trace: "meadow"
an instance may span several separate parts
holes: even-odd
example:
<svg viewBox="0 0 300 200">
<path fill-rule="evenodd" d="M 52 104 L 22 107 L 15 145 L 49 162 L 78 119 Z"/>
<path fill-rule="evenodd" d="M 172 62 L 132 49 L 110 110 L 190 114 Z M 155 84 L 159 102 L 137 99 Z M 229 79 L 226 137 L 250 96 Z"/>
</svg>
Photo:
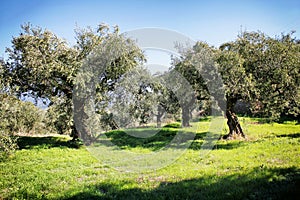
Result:
<svg viewBox="0 0 300 200">
<path fill-rule="evenodd" d="M 78 146 L 69 142 L 70 138 L 62 135 L 48 136 L 19 136 L 18 141 L 19 149 L 8 159 L 0 163 L 0 199 L 295 199 L 300 196 L 300 139 L 300 125 L 295 122 L 275 123 L 267 123 L 263 120 L 252 118 L 241 118 L 241 123 L 248 138 L 239 138 L 232 140 L 219 139 L 213 149 L 204 149 L 201 145 L 204 141 L 205 134 L 208 130 L 210 119 L 192 123 L 193 127 L 189 129 L 184 129 L 187 133 L 197 126 L 197 131 L 194 139 L 187 150 L 178 158 L 166 166 L 152 170 L 137 172 L 130 172 L 118 169 L 112 166 L 90 153 L 85 146 Z M 156 151 L 167 145 L 181 128 L 176 124 L 171 124 L 163 128 L 151 137 L 137 139 L 119 130 L 106 133 L 107 139 L 123 150 L 144 153 Z M 140 129 L 142 133 L 156 128 L 147 127 Z M 199 155 L 207 150 L 205 156 Z M 223 134 L 228 130 L 224 129 Z"/>
</svg>

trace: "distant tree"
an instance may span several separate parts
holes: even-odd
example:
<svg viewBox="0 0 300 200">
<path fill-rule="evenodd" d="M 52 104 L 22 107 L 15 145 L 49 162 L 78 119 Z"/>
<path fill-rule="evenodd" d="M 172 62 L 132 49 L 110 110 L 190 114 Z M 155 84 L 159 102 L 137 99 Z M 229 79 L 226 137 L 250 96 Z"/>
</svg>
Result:
<svg viewBox="0 0 300 200">
<path fill-rule="evenodd" d="M 116 121 L 120 126 L 125 128 L 145 124 L 151 121 L 153 116 L 153 111 L 157 102 L 157 96 L 152 88 L 156 85 L 154 78 L 151 74 L 145 67 L 139 66 L 125 74 L 115 86 L 115 90 L 111 92 L 110 97 L 110 104 L 109 109 Z"/>
<path fill-rule="evenodd" d="M 195 109 L 195 105 L 201 102 L 210 100 L 210 96 L 209 91 L 207 85 L 208 77 L 204 77 L 202 73 L 206 73 L 207 68 L 213 67 L 213 59 L 212 55 L 214 50 L 205 43 L 201 42 L 197 42 L 192 48 L 188 49 L 180 49 L 182 56 L 178 59 L 173 59 L 173 70 L 177 72 L 182 76 L 181 79 L 188 81 L 188 84 L 192 87 L 193 93 L 189 92 L 189 98 L 182 98 L 180 105 L 182 110 L 182 126 L 185 127 L 191 126 L 189 122 L 192 110 Z M 182 90 L 183 94 L 188 91 Z M 206 74 L 214 72 L 212 68 L 212 71 Z"/>
<path fill-rule="evenodd" d="M 111 92 L 110 97 L 110 106 L 109 106 L 111 115 L 121 127 L 127 127 L 145 124 L 152 122 L 156 117 L 157 127 L 161 127 L 162 119 L 165 114 L 175 114 L 179 110 L 180 106 L 178 100 L 172 91 L 165 84 L 164 76 L 167 74 L 156 74 L 152 75 L 151 72 L 141 65 L 125 74 L 115 86 L 115 90 Z"/>
<path fill-rule="evenodd" d="M 35 132 L 43 133 L 48 129 L 44 122 L 44 112 L 40 109 L 30 102 L 24 102 L 17 98 L 13 96 L 6 94 L 0 94 L 0 129 L 6 131 L 12 135 L 18 133 L 34 134 Z"/>
<path fill-rule="evenodd" d="M 168 114 L 173 116 L 177 114 L 180 110 L 180 104 L 178 99 L 175 94 L 172 90 L 172 88 L 168 88 L 164 82 L 164 77 L 167 74 L 163 74 L 156 77 L 158 81 L 158 82 L 153 89 L 155 93 L 157 96 L 157 103 L 156 107 L 158 107 L 153 111 L 156 117 L 156 119 L 157 127 L 160 128 L 162 123 L 162 118 Z"/>
</svg>

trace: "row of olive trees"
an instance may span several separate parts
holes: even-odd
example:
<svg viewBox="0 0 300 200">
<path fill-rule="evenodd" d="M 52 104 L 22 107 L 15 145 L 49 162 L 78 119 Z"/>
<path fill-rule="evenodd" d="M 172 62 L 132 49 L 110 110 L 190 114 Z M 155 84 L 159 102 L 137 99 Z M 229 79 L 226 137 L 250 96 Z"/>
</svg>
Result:
<svg viewBox="0 0 300 200">
<path fill-rule="evenodd" d="M 105 25 L 100 25 L 96 30 L 88 29 L 76 30 L 76 46 L 71 46 L 51 32 L 25 23 L 19 36 L 13 38 L 12 47 L 7 49 L 8 59 L 2 62 L 2 76 L 6 81 L 6 88 L 19 97 L 25 93 L 34 98 L 41 98 L 50 101 L 48 113 L 52 113 L 49 122 L 60 133 L 72 133 L 74 140 L 80 135 L 92 139 L 92 130 L 88 129 L 88 123 L 101 123 L 102 127 L 118 128 L 116 121 L 128 126 L 132 117 L 140 123 L 148 123 L 151 114 L 156 116 L 158 127 L 161 123 L 161 118 L 166 112 L 174 114 L 181 112 L 182 126 L 189 126 L 190 117 L 196 103 L 204 103 L 210 105 L 211 95 L 220 104 L 226 100 L 226 104 L 223 111 L 228 120 L 229 137 L 235 134 L 245 136 L 233 108 L 239 99 L 250 103 L 252 112 L 260 112 L 266 116 L 277 118 L 283 113 L 292 114 L 299 117 L 299 42 L 289 34 L 276 38 L 271 38 L 260 32 L 243 32 L 235 41 L 223 44 L 218 49 L 201 42 L 189 49 L 182 49 L 182 57 L 173 60 L 173 65 L 167 75 L 163 74 L 153 77 L 144 70 L 138 68 L 145 60 L 143 53 L 133 41 L 119 34 L 118 27 L 110 28 Z M 179 98 L 187 92 L 183 90 L 176 94 L 158 80 L 163 80 L 171 82 L 176 80 L 176 72 L 185 78 L 194 91 L 188 98 Z M 93 101 L 94 110 L 100 118 L 89 116 L 89 101 Z M 136 77 L 129 78 L 133 69 L 141 70 Z M 211 84 L 217 81 L 216 77 L 221 77 L 223 83 Z M 81 69 L 87 61 L 89 67 Z M 213 91 L 209 89 L 211 85 L 215 85 Z M 219 97 L 217 93 L 225 93 Z"/>
</svg>

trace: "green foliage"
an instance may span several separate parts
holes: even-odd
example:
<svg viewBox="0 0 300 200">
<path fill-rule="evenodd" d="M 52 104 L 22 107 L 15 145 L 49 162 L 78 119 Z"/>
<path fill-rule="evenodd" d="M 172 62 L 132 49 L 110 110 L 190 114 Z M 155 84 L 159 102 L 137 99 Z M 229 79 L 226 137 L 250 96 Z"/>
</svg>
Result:
<svg viewBox="0 0 300 200">
<path fill-rule="evenodd" d="M 88 57 L 82 61 L 83 63 L 74 81 L 73 94 L 74 120 L 77 131 L 85 140 L 91 140 L 93 136 L 101 130 L 101 118 L 103 123 L 102 124 L 105 128 L 114 122 L 108 122 L 111 118 L 110 112 L 108 110 L 112 100 L 111 95 L 116 89 L 117 84 L 125 75 L 144 61 L 144 57 L 141 51 L 135 42 L 119 34 L 116 29 L 112 32 L 106 31 L 106 33 L 100 32 L 102 39 L 101 43 L 96 46 Z"/>
<path fill-rule="evenodd" d="M 292 34 L 282 34 L 280 37 L 272 38 L 260 32 L 242 32 L 235 41 L 223 44 L 219 49 L 211 47 L 204 43 L 198 42 L 192 48 L 183 50 L 183 57 L 174 62 L 174 68 L 182 74 L 189 82 L 193 87 L 196 92 L 197 99 L 201 101 L 209 100 L 207 105 L 210 105 L 209 98 L 212 95 L 218 102 L 222 102 L 222 97 L 214 94 L 222 94 L 224 91 L 227 101 L 226 116 L 228 119 L 229 130 L 229 135 L 236 134 L 244 135 L 239 123 L 238 119 L 234 112 L 234 107 L 238 101 L 250 102 L 251 110 L 253 115 L 257 115 L 261 117 L 269 117 L 273 119 L 277 119 L 283 115 L 293 115 L 299 119 L 300 75 L 300 50 L 299 41 L 292 37 Z M 223 83 L 210 84 L 217 81 L 218 74 L 220 74 Z M 216 70 L 211 66 L 215 66 Z"/>
<path fill-rule="evenodd" d="M 5 160 L 6 159 L 12 154 L 13 154 L 18 147 L 17 143 L 16 142 L 17 138 L 12 136 L 13 135 L 9 134 L 3 130 L 0 130 L 0 162 Z"/>
<path fill-rule="evenodd" d="M 47 30 L 44 30 L 39 27 L 34 27 L 30 24 L 26 24 L 22 26 L 22 31 L 18 37 L 14 37 L 12 41 L 12 48 L 8 48 L 7 51 L 9 55 L 9 65 L 6 65 L 9 69 L 7 77 L 17 92 L 22 93 L 26 92 L 30 95 L 34 97 L 48 98 L 52 101 L 52 97 L 61 96 L 69 96 L 72 89 L 71 84 L 76 68 L 78 65 L 74 60 L 74 56 L 76 59 L 77 52 L 68 46 L 66 42 L 60 39 L 54 34 Z"/>
<path fill-rule="evenodd" d="M 14 91 L 20 96 L 24 94 L 34 98 L 46 99 L 50 101 L 49 113 L 51 120 L 50 124 L 54 126 L 59 133 L 70 133 L 73 128 L 73 117 L 72 112 L 73 103 L 72 101 L 75 77 L 81 79 L 77 75 L 84 59 L 90 54 L 92 50 L 104 48 L 109 43 L 114 44 L 109 48 L 119 49 L 123 52 L 114 61 L 106 64 L 106 71 L 97 77 L 103 81 L 96 87 L 97 98 L 105 99 L 104 93 L 113 89 L 113 83 L 129 69 L 133 67 L 143 59 L 142 53 L 134 44 L 131 40 L 126 39 L 118 33 L 117 27 L 112 31 L 106 26 L 100 25 L 96 32 L 90 28 L 80 30 L 76 30 L 77 43 L 74 47 L 70 47 L 67 42 L 59 38 L 53 33 L 39 27 L 35 27 L 30 24 L 26 24 L 22 26 L 22 31 L 19 36 L 13 38 L 11 48 L 7 48 L 9 58 L 5 64 L 1 68 L 4 72 L 3 74 L 10 86 L 10 90 Z M 115 46 L 119 44 L 124 46 Z"/>
<path fill-rule="evenodd" d="M 214 48 L 203 42 L 197 42 L 193 47 L 185 49 L 181 49 L 182 55 L 180 59 L 174 59 L 173 66 L 174 70 L 180 73 L 192 88 L 195 94 L 189 94 L 190 98 L 184 99 L 182 103 L 182 111 L 186 110 L 190 116 L 194 109 L 198 112 L 201 110 L 218 115 L 220 114 L 220 107 L 225 110 L 224 102 L 225 96 L 224 98 L 223 84 L 217 70 L 217 64 L 215 61 L 215 55 L 216 51 Z M 182 112 L 182 117 L 184 121 L 184 112 Z M 212 101 L 213 98 L 216 101 Z M 219 105 L 216 104 L 217 101 Z"/>
<path fill-rule="evenodd" d="M 115 121 L 115 119 L 112 113 L 103 113 L 101 116 L 100 123 L 101 121 L 101 126 L 105 131 L 109 131 L 110 130 L 119 128 L 119 126 Z"/>
<path fill-rule="evenodd" d="M 29 102 L 24 102 L 20 100 L 15 97 L 5 94 L 0 94 L 0 118 L 1 120 L 0 125 L 0 129 L 8 132 L 12 134 L 15 133 L 24 133 L 28 134 L 33 133 L 45 133 L 47 128 L 44 122 L 44 111 L 36 107 L 33 103 Z"/>
<path fill-rule="evenodd" d="M 260 32 L 242 32 L 236 41 L 224 44 L 220 46 L 221 53 L 219 57 L 220 70 L 223 75 L 224 82 L 229 91 L 229 96 L 250 101 L 252 105 L 252 112 L 264 116 L 278 118 L 282 113 L 291 114 L 295 116 L 299 116 L 299 99 L 300 92 L 299 88 L 300 54 L 300 48 L 299 43 L 296 39 L 292 37 L 293 33 L 287 34 L 282 34 L 280 37 L 272 38 Z"/>
<path fill-rule="evenodd" d="M 63 126 L 65 131 L 65 126 L 69 126 L 71 117 L 70 109 L 71 111 L 72 83 L 79 63 L 75 60 L 78 54 L 75 49 L 68 47 L 67 43 L 49 31 L 39 27 L 35 27 L 30 24 L 26 24 L 22 26 L 22 31 L 19 36 L 13 38 L 12 43 L 12 48 L 8 48 L 7 50 L 9 57 L 5 70 L 5 78 L 10 85 L 10 89 L 18 94 L 18 96 L 25 95 L 35 98 L 50 99 L 50 106 L 53 105 L 64 109 L 63 110 L 57 109 L 57 123 L 66 123 L 59 127 Z"/>
<path fill-rule="evenodd" d="M 70 106 L 65 104 L 68 102 L 61 102 L 52 105 L 46 109 L 45 118 L 46 119 L 45 122 L 46 126 L 48 127 L 50 132 L 56 132 L 60 134 L 71 134 L 72 128 L 71 128 L 73 123 L 72 122 L 72 111 Z"/>
<path fill-rule="evenodd" d="M 139 66 L 131 70 L 123 76 L 121 80 L 115 85 L 115 89 L 111 92 L 109 101 L 110 103 L 109 110 L 111 113 L 111 115 L 117 124 L 119 124 L 120 128 L 134 127 L 152 122 L 155 114 L 155 110 L 157 109 L 158 99 L 157 93 L 155 89 L 159 83 L 157 79 L 153 76 L 151 74 L 146 68 Z"/>
</svg>

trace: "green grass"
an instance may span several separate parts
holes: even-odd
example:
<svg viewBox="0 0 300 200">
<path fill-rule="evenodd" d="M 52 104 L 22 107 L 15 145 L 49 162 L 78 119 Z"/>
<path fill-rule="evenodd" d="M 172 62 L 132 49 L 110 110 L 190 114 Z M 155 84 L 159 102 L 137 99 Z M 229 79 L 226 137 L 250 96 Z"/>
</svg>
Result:
<svg viewBox="0 0 300 200">
<path fill-rule="evenodd" d="M 167 166 L 147 172 L 131 173 L 117 170 L 102 160 L 98 160 L 84 147 L 79 148 L 68 142 L 66 137 L 20 137 L 18 141 L 20 148 L 9 160 L 0 163 L 0 199 L 294 199 L 299 197 L 300 179 L 300 126 L 292 122 L 283 124 L 271 123 L 262 124 L 259 119 L 242 118 L 241 122 L 248 138 L 229 141 L 220 139 L 212 150 L 202 149 L 201 146 L 209 126 L 209 121 L 205 120 L 194 124 L 191 128 L 182 130 L 185 135 L 196 130 L 195 125 L 199 125 L 194 140 L 188 150 L 181 156 Z M 164 128 L 160 131 L 153 129 L 139 129 L 144 135 L 151 134 L 156 130 L 156 134 L 149 138 L 135 138 L 121 131 L 113 131 L 106 134 L 108 140 L 119 146 L 121 150 L 142 153 L 157 152 L 174 138 L 179 128 L 173 124 Z"/>
</svg>

